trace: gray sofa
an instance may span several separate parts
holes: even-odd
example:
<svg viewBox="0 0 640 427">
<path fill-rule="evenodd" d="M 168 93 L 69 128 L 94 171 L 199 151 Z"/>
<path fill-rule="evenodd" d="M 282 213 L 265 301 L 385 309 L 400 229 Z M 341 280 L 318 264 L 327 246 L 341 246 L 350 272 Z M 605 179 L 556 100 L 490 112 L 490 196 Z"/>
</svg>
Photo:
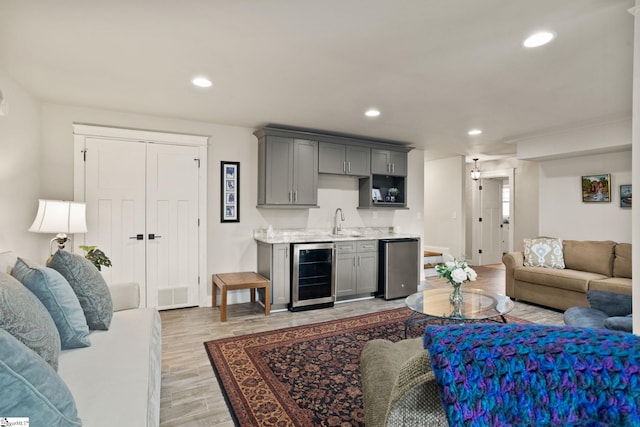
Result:
<svg viewBox="0 0 640 427">
<path fill-rule="evenodd" d="M 89 427 L 109 427 L 119 425 L 142 426 L 150 427 L 159 425 L 161 366 L 161 323 L 158 311 L 154 309 L 140 308 L 139 286 L 135 283 L 108 285 L 113 303 L 113 316 L 108 330 L 93 330 L 89 332 L 90 347 L 63 350 L 59 353 L 57 374 L 52 370 L 43 372 L 53 376 L 55 382 L 64 383 L 70 392 L 82 424 Z M 0 257 L 0 272 L 10 272 L 17 257 L 12 253 L 2 253 Z M 76 425 L 69 421 L 60 423 L 49 420 L 47 425 Z M 35 414 L 3 414 L 1 416 L 19 416 L 37 418 Z M 6 377 L 0 377 L 0 382 L 10 380 Z M 5 358 L 0 354 L 0 364 Z"/>
<path fill-rule="evenodd" d="M 512 298 L 563 310 L 576 306 L 589 307 L 586 292 L 590 290 L 599 290 L 631 295 L 632 287 L 631 262 L 631 244 L 608 241 L 586 241 L 562 240 L 565 269 L 524 266 L 524 253 L 516 252 L 505 254 L 502 259 L 506 268 L 505 275 L 506 295 Z"/>
</svg>

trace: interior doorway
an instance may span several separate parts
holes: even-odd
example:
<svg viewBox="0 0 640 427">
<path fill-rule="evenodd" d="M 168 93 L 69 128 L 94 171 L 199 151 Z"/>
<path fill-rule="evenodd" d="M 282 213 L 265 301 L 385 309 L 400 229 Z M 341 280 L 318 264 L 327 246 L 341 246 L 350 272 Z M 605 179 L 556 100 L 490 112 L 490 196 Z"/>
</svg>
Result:
<svg viewBox="0 0 640 427">
<path fill-rule="evenodd" d="M 514 193 L 514 169 L 481 172 L 481 176 L 472 190 L 472 245 L 471 264 L 476 265 L 488 265 L 501 263 L 502 255 L 513 250 L 513 242 L 514 206 L 515 202 Z"/>
</svg>

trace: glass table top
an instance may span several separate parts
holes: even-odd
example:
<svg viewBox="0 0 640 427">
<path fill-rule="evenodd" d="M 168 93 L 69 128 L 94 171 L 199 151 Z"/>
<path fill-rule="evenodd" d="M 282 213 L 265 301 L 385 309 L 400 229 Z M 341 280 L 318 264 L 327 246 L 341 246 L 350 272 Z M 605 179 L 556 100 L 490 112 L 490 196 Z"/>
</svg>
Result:
<svg viewBox="0 0 640 427">
<path fill-rule="evenodd" d="M 448 287 L 447 288 L 431 289 L 422 291 L 411 295 L 406 298 L 405 302 L 408 307 L 415 312 L 429 316 L 434 317 L 465 320 L 477 320 L 486 319 L 502 315 L 510 312 L 514 307 L 514 303 L 509 297 L 477 289 L 468 289 L 462 288 L 463 302 L 460 308 L 460 312 L 454 315 L 454 306 L 450 303 L 449 298 L 452 288 Z"/>
</svg>

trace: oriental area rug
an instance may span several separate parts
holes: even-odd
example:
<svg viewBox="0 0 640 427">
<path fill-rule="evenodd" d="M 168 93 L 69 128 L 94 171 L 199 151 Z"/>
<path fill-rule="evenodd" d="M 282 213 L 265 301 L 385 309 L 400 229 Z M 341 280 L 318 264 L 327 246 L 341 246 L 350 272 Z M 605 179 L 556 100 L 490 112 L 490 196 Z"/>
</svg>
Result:
<svg viewBox="0 0 640 427">
<path fill-rule="evenodd" d="M 386 339 L 394 342 L 404 339 L 405 321 L 412 312 L 406 307 L 348 318 L 205 342 L 206 350 L 236 425 L 243 426 L 364 426 L 364 416 L 359 366 L 360 353 L 366 342 L 375 339 Z M 425 325 L 434 322 L 440 324 L 440 319 L 415 325 L 408 331 L 408 337 L 419 337 L 423 335 Z M 505 315 L 509 323 L 530 323 L 512 316 Z"/>
</svg>

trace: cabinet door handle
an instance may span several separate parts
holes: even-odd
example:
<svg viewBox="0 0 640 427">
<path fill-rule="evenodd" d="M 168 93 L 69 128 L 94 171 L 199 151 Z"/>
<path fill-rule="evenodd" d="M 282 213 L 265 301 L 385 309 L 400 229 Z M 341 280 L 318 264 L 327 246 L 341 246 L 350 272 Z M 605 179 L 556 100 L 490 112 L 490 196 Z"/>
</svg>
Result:
<svg viewBox="0 0 640 427">
<path fill-rule="evenodd" d="M 343 172 L 346 173 L 346 163 L 347 162 L 343 161 Z"/>
<path fill-rule="evenodd" d="M 350 162 L 347 162 L 348 166 L 348 171 L 350 174 L 351 170 L 351 167 Z"/>
<path fill-rule="evenodd" d="M 288 192 L 288 201 L 291 202 L 292 200 L 292 192 Z"/>
<path fill-rule="evenodd" d="M 157 238 L 162 238 L 162 236 L 160 235 L 156 235 L 152 233 L 151 233 L 148 235 L 148 239 L 150 240 L 159 239 Z"/>
<path fill-rule="evenodd" d="M 142 234 L 136 234 L 138 235 L 129 237 L 129 239 L 142 240 L 144 239 L 144 235 Z"/>
<path fill-rule="evenodd" d="M 297 202 L 297 191 L 296 191 L 292 194 L 294 194 L 294 202 Z"/>
<path fill-rule="evenodd" d="M 389 163 L 387 164 L 388 168 L 388 173 L 391 173 L 391 164 Z"/>
<path fill-rule="evenodd" d="M 392 169 L 392 173 L 395 173 L 395 164 L 391 164 Z"/>
<path fill-rule="evenodd" d="M 359 268 L 360 265 L 360 256 L 358 256 L 357 259 L 357 264 Z"/>
</svg>

